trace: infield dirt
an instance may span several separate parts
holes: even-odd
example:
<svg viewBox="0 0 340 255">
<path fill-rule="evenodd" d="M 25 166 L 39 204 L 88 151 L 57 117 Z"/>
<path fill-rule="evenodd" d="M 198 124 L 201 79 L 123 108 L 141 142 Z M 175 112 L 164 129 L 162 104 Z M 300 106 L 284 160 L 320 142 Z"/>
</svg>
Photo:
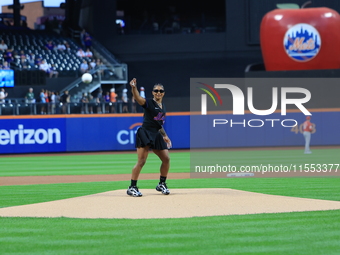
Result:
<svg viewBox="0 0 340 255">
<path fill-rule="evenodd" d="M 314 199 L 299 198 L 264 194 L 231 189 L 214 188 L 210 189 L 173 189 L 171 195 L 163 195 L 155 190 L 148 189 L 142 190 L 144 196 L 140 197 L 131 197 L 126 195 L 126 190 L 119 190 L 72 198 L 41 203 L 9 207 L 0 209 L 0 216 L 7 217 L 58 217 L 81 218 L 120 218 L 139 219 L 162 218 L 180 218 L 209 216 L 232 215 L 293 212 L 331 210 L 336 210 L 340 209 L 340 202 Z"/>
</svg>

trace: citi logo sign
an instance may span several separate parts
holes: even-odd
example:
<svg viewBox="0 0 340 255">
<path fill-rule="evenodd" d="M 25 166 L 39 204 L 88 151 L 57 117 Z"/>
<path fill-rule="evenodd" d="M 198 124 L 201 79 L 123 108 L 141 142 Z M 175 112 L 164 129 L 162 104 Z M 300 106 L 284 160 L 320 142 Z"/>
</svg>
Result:
<svg viewBox="0 0 340 255">
<path fill-rule="evenodd" d="M 281 115 L 286 115 L 287 105 L 295 105 L 300 111 L 306 115 L 311 115 L 311 113 L 305 108 L 303 104 L 308 102 L 311 98 L 311 94 L 310 91 L 304 88 L 294 87 L 281 87 Z M 245 111 L 244 107 L 245 97 L 241 89 L 234 85 L 230 84 L 215 84 L 213 89 L 210 85 L 210 87 L 222 106 L 222 101 L 219 95 L 215 89 L 226 89 L 230 91 L 232 95 L 233 101 L 233 115 L 244 115 Z M 273 86 L 272 90 L 272 104 L 270 108 L 265 110 L 260 110 L 256 109 L 253 105 L 253 88 L 248 86 L 247 91 L 247 103 L 249 111 L 254 114 L 263 116 L 272 114 L 277 110 L 278 102 L 278 88 Z M 202 95 L 201 96 L 201 115 L 206 115 L 207 113 L 207 94 L 209 95 L 212 97 L 211 93 L 204 89 L 200 88 L 207 93 Z M 296 99 L 291 98 L 287 98 L 288 93 L 300 93 L 305 97 Z M 216 100 L 214 99 L 215 106 L 217 106 Z"/>
<path fill-rule="evenodd" d="M 139 127 L 143 124 L 141 123 L 135 123 L 131 125 L 128 130 L 121 130 L 118 132 L 116 137 L 119 144 L 124 145 L 130 144 L 134 144 L 135 142 L 135 135 L 137 131 L 138 128 L 136 127 Z"/>
<path fill-rule="evenodd" d="M 23 124 L 19 124 L 17 129 L 9 129 L 11 130 L 4 129 L 0 129 L 0 145 L 9 145 L 7 144 L 13 145 L 18 144 L 22 145 L 27 144 L 55 144 L 53 143 L 60 144 L 61 142 L 61 132 L 58 128 L 42 129 L 43 128 L 35 129 L 25 129 Z"/>
</svg>

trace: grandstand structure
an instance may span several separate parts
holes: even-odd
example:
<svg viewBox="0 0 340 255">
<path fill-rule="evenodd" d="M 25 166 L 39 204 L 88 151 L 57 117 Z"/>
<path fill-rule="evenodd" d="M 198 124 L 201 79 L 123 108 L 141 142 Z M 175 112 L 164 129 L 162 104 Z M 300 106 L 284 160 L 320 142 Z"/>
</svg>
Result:
<svg viewBox="0 0 340 255">
<path fill-rule="evenodd" d="M 119 94 L 124 88 L 127 82 L 127 78 L 128 68 L 126 64 L 119 61 L 97 41 L 93 39 L 91 50 L 93 53 L 93 57 L 79 57 L 76 53 L 81 46 L 77 31 L 72 31 L 72 37 L 66 37 L 52 31 L 22 29 L 4 28 L 0 30 L 0 39 L 4 40 L 5 42 L 12 51 L 13 59 L 10 64 L 11 69 L 15 69 L 15 84 L 14 88 L 5 88 L 9 95 L 5 102 L 0 104 L 0 115 L 38 114 L 39 110 L 39 93 L 42 88 L 51 91 L 57 91 L 62 95 L 64 91 L 68 90 L 71 96 L 71 104 L 68 113 L 80 113 L 80 100 L 83 93 L 91 93 L 96 97 L 96 91 L 100 89 L 104 86 L 107 90 L 114 87 Z M 23 52 L 26 56 L 34 55 L 36 60 L 44 60 L 58 72 L 58 78 L 49 78 L 45 71 L 39 70 L 39 66 L 36 62 L 30 65 L 23 65 L 20 56 Z M 79 68 L 84 59 L 89 63 L 93 59 L 102 59 L 103 65 L 89 71 L 93 76 L 93 82 L 89 84 L 82 83 Z M 32 106 L 25 101 L 25 96 L 29 87 L 34 88 L 36 100 L 36 104 Z M 55 46 L 66 43 L 69 45 L 69 49 L 61 51 L 56 49 L 50 50 L 45 47 L 48 41 L 52 41 Z M 4 62 L 4 54 L 0 53 L 0 65 Z"/>
</svg>

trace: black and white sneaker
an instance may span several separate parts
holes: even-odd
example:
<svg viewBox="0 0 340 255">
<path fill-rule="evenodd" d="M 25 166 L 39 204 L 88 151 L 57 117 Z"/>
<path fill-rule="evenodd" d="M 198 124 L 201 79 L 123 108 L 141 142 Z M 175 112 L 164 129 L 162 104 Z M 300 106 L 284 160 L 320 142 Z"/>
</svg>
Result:
<svg viewBox="0 0 340 255">
<path fill-rule="evenodd" d="M 139 191 L 137 186 L 129 186 L 127 190 L 127 195 L 129 195 L 135 197 L 141 197 L 142 195 L 143 194 Z"/>
<path fill-rule="evenodd" d="M 165 182 L 161 182 L 163 183 L 159 183 L 156 187 L 156 190 L 160 192 L 162 192 L 162 194 L 167 195 L 171 194 L 170 193 L 169 188 L 168 190 L 167 186 Z"/>
</svg>

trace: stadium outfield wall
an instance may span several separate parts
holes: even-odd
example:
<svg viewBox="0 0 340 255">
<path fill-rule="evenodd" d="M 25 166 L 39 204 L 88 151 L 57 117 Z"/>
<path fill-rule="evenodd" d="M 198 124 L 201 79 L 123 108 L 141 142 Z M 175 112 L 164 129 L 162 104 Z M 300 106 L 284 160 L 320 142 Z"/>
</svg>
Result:
<svg viewBox="0 0 340 255">
<path fill-rule="evenodd" d="M 134 150 L 135 134 L 143 119 L 141 114 L 114 114 L 110 115 L 75 115 L 35 116 L 0 116 L 0 154 L 73 152 L 98 151 L 125 151 Z M 300 126 L 304 120 L 304 115 L 299 112 L 291 113 L 286 119 L 295 119 L 298 124 L 296 128 L 284 127 L 282 124 L 283 116 L 274 114 L 270 119 L 279 119 L 274 122 L 276 126 L 272 127 L 273 121 L 267 121 L 268 117 L 248 114 L 236 118 L 232 114 L 214 115 L 192 115 L 188 112 L 181 113 L 169 113 L 166 119 L 165 128 L 172 141 L 174 149 L 185 149 L 203 147 L 255 147 L 278 146 L 304 146 L 304 141 Z M 313 135 L 311 145 L 340 145 L 340 137 L 338 129 L 340 125 L 340 109 L 332 110 L 312 111 L 312 122 L 316 123 L 316 131 Z M 225 124 L 219 124 L 214 127 L 212 125 L 214 119 L 219 119 L 221 123 L 228 122 Z M 284 125 L 291 125 L 292 121 L 284 121 Z M 232 120 L 234 125 L 230 126 Z M 220 141 L 214 143 L 210 141 Z"/>
</svg>

